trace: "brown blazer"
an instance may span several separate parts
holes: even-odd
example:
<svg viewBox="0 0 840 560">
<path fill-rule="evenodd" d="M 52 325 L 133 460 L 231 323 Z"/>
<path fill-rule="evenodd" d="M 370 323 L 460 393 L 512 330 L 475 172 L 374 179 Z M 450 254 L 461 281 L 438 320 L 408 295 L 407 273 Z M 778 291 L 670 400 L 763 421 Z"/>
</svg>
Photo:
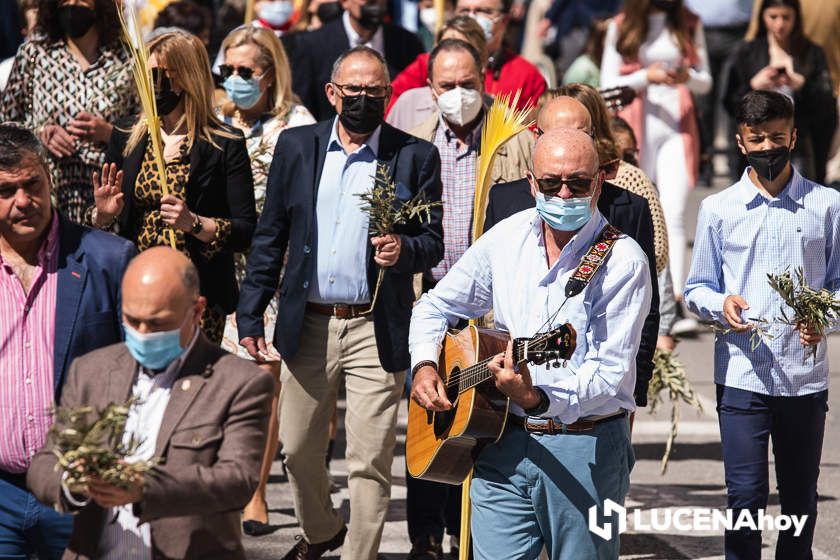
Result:
<svg viewBox="0 0 840 560">
<path fill-rule="evenodd" d="M 133 507 L 140 522 L 150 522 L 154 558 L 174 559 L 245 559 L 240 528 L 240 510 L 251 498 L 257 485 L 274 385 L 272 377 L 251 363 L 231 355 L 209 342 L 202 333 L 183 365 L 180 375 L 173 385 L 156 444 L 155 456 L 160 462 L 145 478 L 143 499 Z M 76 359 L 71 366 L 63 392 L 62 406 L 90 405 L 100 410 L 110 402 L 125 402 L 130 395 L 138 366 L 123 343 L 99 349 Z M 38 499 L 60 511 L 73 511 L 65 499 L 60 483 L 61 473 L 55 470 L 56 458 L 51 452 L 53 444 L 50 439 L 33 459 L 27 477 L 28 486 Z M 72 536 L 64 559 L 94 558 L 107 512 L 92 502 L 76 512 Z"/>
</svg>

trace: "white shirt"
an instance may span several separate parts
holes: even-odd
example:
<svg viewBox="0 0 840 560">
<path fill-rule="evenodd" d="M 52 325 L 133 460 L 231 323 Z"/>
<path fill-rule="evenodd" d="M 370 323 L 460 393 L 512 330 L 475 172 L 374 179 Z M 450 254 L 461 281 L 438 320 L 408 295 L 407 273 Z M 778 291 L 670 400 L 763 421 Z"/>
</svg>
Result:
<svg viewBox="0 0 840 560">
<path fill-rule="evenodd" d="M 623 60 L 616 47 L 618 39 L 618 28 L 614 21 L 610 22 L 605 40 L 605 47 L 601 65 L 601 87 L 630 86 L 638 92 L 644 92 L 646 101 L 664 107 L 673 119 L 679 120 L 680 114 L 677 88 L 664 84 L 651 84 L 647 78 L 647 67 L 659 61 L 665 65 L 666 70 L 673 70 L 682 65 L 684 57 L 680 49 L 677 38 L 666 26 L 666 15 L 662 13 L 655 13 L 648 17 L 649 29 L 646 39 L 639 47 L 638 58 L 641 68 L 629 74 L 622 75 L 620 71 Z M 694 94 L 700 95 L 710 92 L 712 85 L 712 77 L 710 72 L 702 24 L 698 22 L 693 39 L 693 42 L 699 61 L 696 67 L 688 68 L 689 79 L 684 85 Z"/>
<path fill-rule="evenodd" d="M 413 310 L 409 340 L 413 367 L 422 360 L 437 362 L 446 328 L 460 320 L 478 317 L 493 309 L 497 328 L 508 331 L 512 337 L 528 337 L 551 329 L 544 325 L 563 303 L 566 283 L 607 222 L 598 211 L 562 250 L 557 262 L 549 268 L 542 230 L 542 221 L 534 209 L 528 209 L 500 222 L 471 246 L 435 288 L 423 296 Z M 608 259 L 582 293 L 569 299 L 551 323 L 551 328 L 570 322 L 577 332 L 577 348 L 565 368 L 528 365 L 534 385 L 544 390 L 549 397 L 550 407 L 543 417 L 551 417 L 563 423 L 571 423 L 583 417 L 611 414 L 623 409 L 634 410 L 635 358 L 639 347 L 642 325 L 650 307 L 651 284 L 647 258 L 635 241 L 625 235 L 616 241 Z M 524 416 L 522 408 L 511 402 L 511 412 Z"/>
<path fill-rule="evenodd" d="M 345 10 L 341 18 L 349 41 L 350 48 L 354 48 L 363 45 L 373 49 L 383 56 L 385 56 L 384 41 L 384 36 L 381 24 L 368 42 L 363 42 L 359 35 L 351 25 L 349 13 Z"/>
<path fill-rule="evenodd" d="M 142 441 L 134 454 L 126 458 L 128 461 L 149 460 L 153 459 L 160 426 L 169 401 L 171 388 L 180 373 L 180 369 L 193 347 L 200 331 L 197 328 L 191 342 L 181 356 L 160 373 L 154 374 L 140 367 L 132 389 L 132 395 L 139 402 L 131 407 L 126 423 L 123 442 L 127 444 L 132 435 Z M 106 523 L 100 539 L 99 548 L 97 557 L 101 560 L 152 560 L 151 535 L 149 523 L 138 525 L 138 518 L 134 515 L 132 503 L 124 506 L 109 509 L 106 514 Z"/>
</svg>

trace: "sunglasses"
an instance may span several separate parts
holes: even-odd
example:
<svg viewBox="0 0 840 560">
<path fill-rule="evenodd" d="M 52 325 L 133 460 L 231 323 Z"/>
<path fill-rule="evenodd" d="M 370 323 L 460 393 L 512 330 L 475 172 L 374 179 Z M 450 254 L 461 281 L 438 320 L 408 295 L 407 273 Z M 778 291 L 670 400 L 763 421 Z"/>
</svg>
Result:
<svg viewBox="0 0 840 560">
<path fill-rule="evenodd" d="M 225 64 L 219 66 L 220 75 L 224 80 L 236 73 L 244 80 L 249 80 L 253 77 L 255 70 L 245 66 L 236 66 Z"/>
<path fill-rule="evenodd" d="M 578 198 L 588 196 L 594 178 L 566 178 L 554 177 L 538 178 L 534 177 L 540 192 L 549 197 L 559 196 L 563 186 L 566 185 L 573 197 Z"/>
</svg>

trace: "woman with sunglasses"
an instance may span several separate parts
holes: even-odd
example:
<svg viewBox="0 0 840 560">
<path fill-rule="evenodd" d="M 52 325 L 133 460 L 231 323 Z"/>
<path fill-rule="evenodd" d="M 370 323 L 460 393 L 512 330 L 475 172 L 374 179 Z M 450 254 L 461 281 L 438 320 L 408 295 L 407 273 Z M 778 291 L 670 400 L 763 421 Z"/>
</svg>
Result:
<svg viewBox="0 0 840 560">
<path fill-rule="evenodd" d="M 212 105 L 213 85 L 207 53 L 201 41 L 187 32 L 177 31 L 160 35 L 149 43 L 150 57 L 157 110 L 160 116 L 168 195 L 164 191 L 154 165 L 154 156 L 144 113 L 126 126 L 115 127 L 108 150 L 108 159 L 113 163 L 103 166 L 101 175 L 93 172 L 95 205 L 88 209 L 86 221 L 102 229 L 114 229 L 121 235 L 133 241 L 141 251 L 153 246 L 170 244 L 174 237 L 175 247 L 188 256 L 198 268 L 202 295 L 208 300 L 201 322 L 202 331 L 215 343 L 221 343 L 226 316 L 235 310 L 238 296 L 233 253 L 244 251 L 249 246 L 256 223 L 253 182 L 246 146 L 241 133 L 223 123 L 214 115 Z"/>
<path fill-rule="evenodd" d="M 277 139 L 281 132 L 288 128 L 315 123 L 315 119 L 292 92 L 289 63 L 281 42 L 270 29 L 251 26 L 243 26 L 231 32 L 224 41 L 221 48 L 223 59 L 220 70 L 229 100 L 221 108 L 221 118 L 226 124 L 236 127 L 245 135 L 254 181 L 254 194 L 258 215 L 262 211 L 266 190 L 267 177 Z M 274 376 L 276 385 L 269 428 L 269 435 L 263 460 L 259 485 L 252 499 L 243 511 L 243 533 L 250 535 L 262 535 L 274 530 L 268 523 L 268 509 L 265 497 L 266 487 L 272 463 L 277 452 L 279 426 L 277 417 L 279 400 L 280 356 L 269 342 L 264 362 L 260 365 Z M 234 314 L 227 319 L 222 347 L 246 359 L 253 359 L 240 345 Z M 277 296 L 266 307 L 264 319 L 266 332 L 273 333 L 277 312 Z M 241 282 L 245 275 L 246 255 L 241 253 L 236 255 L 237 280 Z"/>
</svg>

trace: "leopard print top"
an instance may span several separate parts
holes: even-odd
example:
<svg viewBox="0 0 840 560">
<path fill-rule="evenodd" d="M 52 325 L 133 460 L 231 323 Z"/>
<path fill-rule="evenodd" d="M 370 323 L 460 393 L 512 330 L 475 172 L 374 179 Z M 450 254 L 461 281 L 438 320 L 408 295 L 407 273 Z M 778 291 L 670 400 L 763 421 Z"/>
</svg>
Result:
<svg viewBox="0 0 840 560">
<path fill-rule="evenodd" d="M 189 256 L 186 242 L 187 234 L 183 231 L 167 227 L 160 215 L 160 204 L 163 193 L 155 170 L 152 143 L 148 141 L 141 168 L 135 183 L 133 198 L 138 222 L 133 229 L 138 232 L 135 242 L 140 251 L 156 246 L 169 244 L 171 235 L 175 236 L 176 249 Z M 166 164 L 166 174 L 172 195 L 186 200 L 186 187 L 190 170 L 190 159 L 186 141 L 181 146 L 179 156 Z M 231 232 L 231 222 L 227 219 L 212 217 L 218 226 L 213 239 L 202 247 L 201 253 L 203 257 L 209 260 L 223 248 Z"/>
</svg>

